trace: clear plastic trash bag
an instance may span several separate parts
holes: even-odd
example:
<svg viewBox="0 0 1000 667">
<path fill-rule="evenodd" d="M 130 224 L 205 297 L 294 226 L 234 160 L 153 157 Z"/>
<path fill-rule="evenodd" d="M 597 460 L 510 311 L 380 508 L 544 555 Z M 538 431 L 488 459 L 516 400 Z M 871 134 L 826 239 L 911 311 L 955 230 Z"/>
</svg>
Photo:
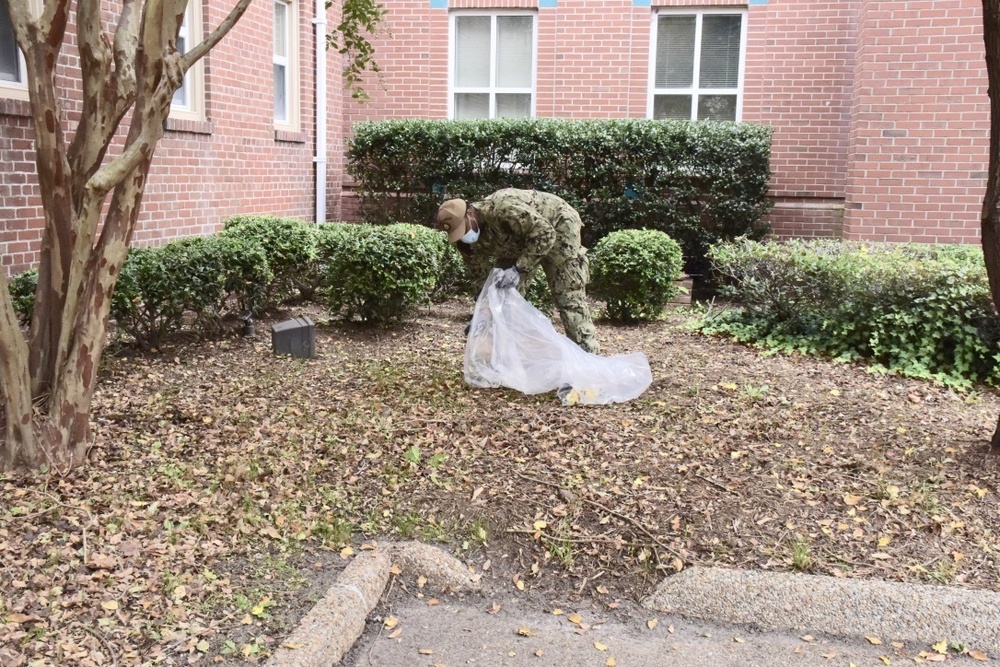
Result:
<svg viewBox="0 0 1000 667">
<path fill-rule="evenodd" d="M 504 271 L 493 269 L 477 301 L 466 344 L 464 362 L 464 376 L 467 383 L 475 387 L 492 388 L 503 386 L 529 394 L 555 391 L 564 404 L 603 404 L 628 401 L 641 395 L 653 381 L 647 357 L 642 352 L 605 357 L 587 352 L 555 329 L 550 319 L 529 303 L 514 288 L 498 289 L 495 284 Z"/>
</svg>

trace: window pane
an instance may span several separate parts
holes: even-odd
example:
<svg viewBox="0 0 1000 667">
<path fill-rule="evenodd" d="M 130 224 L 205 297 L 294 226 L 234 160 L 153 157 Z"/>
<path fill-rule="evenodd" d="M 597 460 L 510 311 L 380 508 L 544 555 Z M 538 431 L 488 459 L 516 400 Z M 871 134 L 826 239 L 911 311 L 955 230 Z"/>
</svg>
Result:
<svg viewBox="0 0 1000 667">
<path fill-rule="evenodd" d="M 490 32 L 491 18 L 487 16 L 456 17 L 455 85 L 462 87 L 490 86 Z"/>
<path fill-rule="evenodd" d="M 19 53 L 10 19 L 6 2 L 0 2 L 0 80 L 20 82 L 21 78 L 19 58 Z"/>
<path fill-rule="evenodd" d="M 736 113 L 737 99 L 735 95 L 704 95 L 699 98 L 698 109 L 698 120 L 736 121 Z"/>
<path fill-rule="evenodd" d="M 695 30 L 697 19 L 693 16 L 660 16 L 658 21 L 655 84 L 656 88 L 673 87 L 690 87 L 693 83 Z"/>
<path fill-rule="evenodd" d="M 489 94 L 460 94 L 455 95 L 455 118 L 459 120 L 484 119 L 489 117 Z"/>
<path fill-rule="evenodd" d="M 653 118 L 659 120 L 675 119 L 676 120 L 691 120 L 691 105 L 692 99 L 690 95 L 657 95 L 654 99 L 654 105 Z"/>
<path fill-rule="evenodd" d="M 282 121 L 288 120 L 287 107 L 286 76 L 286 68 L 282 65 L 274 64 L 274 92 L 275 120 Z"/>
<path fill-rule="evenodd" d="M 275 13 L 274 18 L 274 52 L 276 57 L 284 58 L 287 57 L 287 5 L 282 2 L 276 2 L 274 8 Z"/>
<path fill-rule="evenodd" d="M 497 107 L 496 116 L 502 118 L 523 118 L 530 117 L 531 111 L 531 94 L 496 94 L 496 101 Z"/>
<path fill-rule="evenodd" d="M 738 15 L 707 15 L 703 17 L 700 74 L 700 86 L 708 88 L 736 88 L 739 84 L 739 58 L 742 18 Z"/>
<path fill-rule="evenodd" d="M 185 75 L 181 87 L 176 90 L 172 99 L 172 105 L 183 107 L 188 107 L 188 98 L 187 94 L 188 84 L 188 79 L 191 74 L 190 70 Z M 186 26 L 188 18 L 186 13 L 184 19 L 177 41 L 177 51 L 180 55 L 186 53 Z"/>
<path fill-rule="evenodd" d="M 532 76 L 533 28 L 533 17 L 498 17 L 497 72 L 497 87 L 530 87 Z"/>
</svg>

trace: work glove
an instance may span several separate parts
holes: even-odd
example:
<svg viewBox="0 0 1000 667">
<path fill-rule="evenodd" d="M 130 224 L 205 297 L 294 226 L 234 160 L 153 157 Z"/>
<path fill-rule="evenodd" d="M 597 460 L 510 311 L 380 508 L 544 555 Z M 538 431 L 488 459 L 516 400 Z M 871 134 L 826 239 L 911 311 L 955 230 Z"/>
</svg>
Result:
<svg viewBox="0 0 1000 667">
<path fill-rule="evenodd" d="M 512 267 L 503 271 L 497 280 L 495 284 L 498 289 L 504 289 L 517 288 L 520 283 L 522 275 L 520 271 L 517 267 Z"/>
</svg>

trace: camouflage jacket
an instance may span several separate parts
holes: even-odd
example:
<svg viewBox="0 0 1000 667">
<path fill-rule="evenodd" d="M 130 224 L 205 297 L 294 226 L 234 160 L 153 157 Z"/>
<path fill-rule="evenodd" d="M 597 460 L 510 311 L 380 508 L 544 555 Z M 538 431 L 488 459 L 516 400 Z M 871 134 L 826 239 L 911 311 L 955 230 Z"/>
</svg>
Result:
<svg viewBox="0 0 1000 667">
<path fill-rule="evenodd" d="M 510 188 L 500 190 L 480 201 L 470 204 L 481 216 L 480 236 L 477 242 L 463 249 L 463 255 L 472 278 L 479 284 L 483 283 L 491 268 L 498 266 L 505 268 L 515 265 L 529 277 L 544 259 L 557 264 L 579 255 L 583 250 L 580 244 L 581 221 L 576 211 L 560 197 L 543 192 Z"/>
</svg>

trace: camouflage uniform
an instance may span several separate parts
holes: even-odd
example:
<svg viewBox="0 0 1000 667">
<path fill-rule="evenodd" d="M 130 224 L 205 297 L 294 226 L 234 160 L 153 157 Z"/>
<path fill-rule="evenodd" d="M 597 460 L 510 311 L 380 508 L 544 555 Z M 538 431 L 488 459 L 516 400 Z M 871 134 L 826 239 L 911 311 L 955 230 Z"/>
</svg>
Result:
<svg viewBox="0 0 1000 667">
<path fill-rule="evenodd" d="M 561 198 L 547 193 L 509 188 L 501 190 L 471 205 L 481 216 L 480 236 L 477 242 L 464 248 L 462 253 L 472 276 L 481 287 L 493 266 L 502 268 L 517 267 L 523 275 L 518 288 L 522 295 L 526 292 L 537 268 L 541 266 L 547 278 L 551 294 L 558 309 L 568 337 L 586 351 L 598 353 L 599 347 L 595 338 L 595 328 L 585 300 L 586 286 L 589 280 L 589 265 L 586 252 L 580 241 L 582 224 L 579 214 Z"/>
</svg>

